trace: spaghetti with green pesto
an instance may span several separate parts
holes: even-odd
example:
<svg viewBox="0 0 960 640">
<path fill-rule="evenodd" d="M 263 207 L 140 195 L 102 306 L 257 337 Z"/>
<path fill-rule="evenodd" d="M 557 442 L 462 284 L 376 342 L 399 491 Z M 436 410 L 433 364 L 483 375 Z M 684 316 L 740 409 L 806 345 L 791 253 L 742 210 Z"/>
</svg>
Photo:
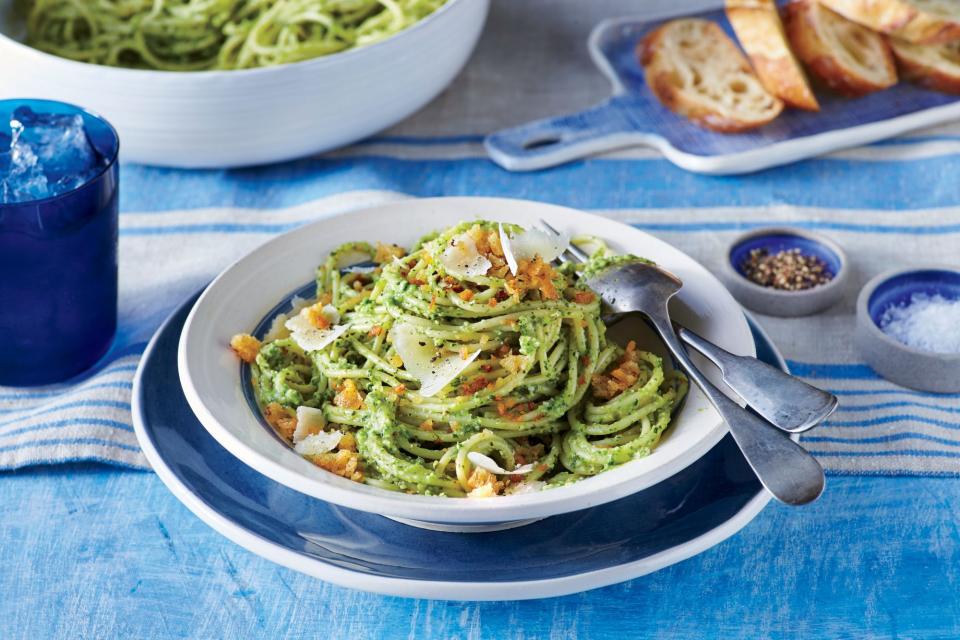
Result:
<svg viewBox="0 0 960 640">
<path fill-rule="evenodd" d="M 94 64 L 171 71 L 230 70 L 278 65 L 310 59 L 377 42 L 404 30 L 439 9 L 447 0 L 31 0 L 27 17 L 27 44 L 57 56 Z"/>
<path fill-rule="evenodd" d="M 607 341 L 598 296 L 578 280 L 578 270 L 597 268 L 616 260 L 600 244 L 587 264 L 554 266 L 539 253 L 514 251 L 530 233 L 517 226 L 470 221 L 423 239 L 408 252 L 395 246 L 352 243 L 336 249 L 316 271 L 316 300 L 302 301 L 289 313 L 280 315 L 262 341 L 244 334 L 233 337 L 233 349 L 250 364 L 255 394 L 267 421 L 307 459 L 339 475 L 387 489 L 428 495 L 489 496 L 524 492 L 567 484 L 651 453 L 688 389 L 683 375 L 665 369 L 660 357 L 629 344 L 624 348 Z M 376 268 L 365 271 L 343 270 L 343 265 L 374 259 Z"/>
</svg>

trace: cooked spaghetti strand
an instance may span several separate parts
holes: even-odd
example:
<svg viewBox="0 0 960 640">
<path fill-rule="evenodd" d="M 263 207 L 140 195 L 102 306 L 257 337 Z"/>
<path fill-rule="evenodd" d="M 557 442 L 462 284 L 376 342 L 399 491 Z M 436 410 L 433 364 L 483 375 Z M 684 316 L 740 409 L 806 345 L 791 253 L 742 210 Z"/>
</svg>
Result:
<svg viewBox="0 0 960 640">
<path fill-rule="evenodd" d="M 466 222 L 423 240 L 408 253 L 396 247 L 353 242 L 336 249 L 316 272 L 316 299 L 293 310 L 327 332 L 336 323 L 343 331 L 319 348 L 304 350 L 279 318 L 252 364 L 257 397 L 267 416 L 291 416 L 300 406 L 321 409 L 326 431 L 351 434 L 344 451 L 306 455 L 323 468 L 381 487 L 429 495 L 490 496 L 565 484 L 651 453 L 688 389 L 685 377 L 665 369 L 660 357 L 637 348 L 633 341 L 624 348 L 607 341 L 598 296 L 578 282 L 577 269 L 597 269 L 618 260 L 601 245 L 586 266 L 552 267 L 537 256 L 520 260 L 514 274 L 508 267 L 494 222 Z M 346 265 L 376 257 L 380 264 L 372 270 L 349 270 Z"/>
<path fill-rule="evenodd" d="M 230 70 L 277 65 L 305 60 L 377 42 L 411 26 L 440 8 L 447 0 L 32 0 L 27 19 L 27 44 L 58 56 L 95 64 L 169 71 Z"/>
</svg>

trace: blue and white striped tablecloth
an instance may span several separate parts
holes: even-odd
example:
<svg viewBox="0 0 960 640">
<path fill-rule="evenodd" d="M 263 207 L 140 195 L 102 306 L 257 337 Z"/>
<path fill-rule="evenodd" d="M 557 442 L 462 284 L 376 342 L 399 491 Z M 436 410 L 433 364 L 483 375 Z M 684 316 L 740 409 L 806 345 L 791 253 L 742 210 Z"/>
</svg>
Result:
<svg viewBox="0 0 960 640">
<path fill-rule="evenodd" d="M 802 319 L 759 318 L 786 355 L 794 372 L 841 396 L 842 408 L 827 424 L 803 439 L 831 472 L 849 474 L 960 474 L 960 394 L 938 395 L 913 392 L 884 381 L 862 362 L 853 345 L 855 296 L 866 280 L 884 269 L 931 262 L 960 263 L 960 123 L 754 175 L 723 178 L 697 176 L 675 168 L 650 149 L 631 149 L 533 174 L 509 174 L 485 159 L 480 142 L 484 132 L 543 116 L 580 109 L 603 98 L 607 83 L 593 68 L 583 44 L 591 26 L 602 18 L 631 13 L 631 2 L 565 3 L 564 12 L 550 11 L 551 0 L 495 3 L 490 25 L 473 60 L 452 87 L 421 113 L 386 133 L 333 154 L 262 168 L 228 171 L 184 171 L 125 165 L 121 169 L 120 330 L 108 363 L 72 386 L 27 390 L 0 387 L 0 469 L 89 459 L 134 468 L 147 468 L 133 434 L 130 415 L 131 382 L 138 358 L 152 333 L 171 310 L 233 260 L 273 236 L 323 216 L 395 198 L 453 195 L 503 196 L 543 200 L 580 208 L 626 222 L 662 238 L 716 270 L 731 237 L 744 230 L 765 225 L 789 225 L 826 232 L 847 249 L 855 272 L 843 302 L 819 316 Z"/>
</svg>

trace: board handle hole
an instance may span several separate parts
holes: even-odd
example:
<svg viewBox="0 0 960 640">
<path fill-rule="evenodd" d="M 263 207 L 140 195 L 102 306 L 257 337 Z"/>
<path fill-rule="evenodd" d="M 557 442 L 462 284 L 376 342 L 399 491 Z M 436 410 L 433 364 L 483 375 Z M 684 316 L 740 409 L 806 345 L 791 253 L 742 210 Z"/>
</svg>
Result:
<svg viewBox="0 0 960 640">
<path fill-rule="evenodd" d="M 531 150 L 538 149 L 556 144 L 561 141 L 561 137 L 554 135 L 548 135 L 530 139 L 522 144 L 522 148 L 525 150 Z"/>
</svg>

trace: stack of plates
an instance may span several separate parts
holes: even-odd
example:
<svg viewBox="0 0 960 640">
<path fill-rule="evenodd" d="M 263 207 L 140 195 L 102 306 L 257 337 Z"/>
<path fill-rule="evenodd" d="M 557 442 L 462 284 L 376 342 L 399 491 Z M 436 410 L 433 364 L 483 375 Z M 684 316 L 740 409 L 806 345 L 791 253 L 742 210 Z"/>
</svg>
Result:
<svg viewBox="0 0 960 640">
<path fill-rule="evenodd" d="M 224 346 L 232 333 L 251 329 L 283 298 L 298 289 L 325 252 L 349 238 L 405 243 L 427 231 L 471 218 L 506 219 L 530 226 L 540 218 L 566 230 L 609 238 L 614 249 L 647 256 L 680 275 L 686 284 L 672 313 L 703 335 L 736 352 L 752 354 L 785 370 L 785 364 L 766 335 L 741 311 L 715 279 L 691 259 L 657 239 L 606 219 L 549 205 L 496 199 L 455 198 L 404 202 L 324 220 L 269 242 L 231 267 L 205 290 L 179 308 L 157 333 L 144 355 L 134 388 L 134 418 L 137 436 L 152 466 L 175 495 L 201 519 L 238 544 L 277 563 L 344 586 L 396 595 L 463 600 L 536 598 L 576 592 L 633 578 L 685 559 L 716 544 L 738 531 L 769 501 L 719 419 L 694 390 L 662 443 L 651 455 L 573 485 L 534 494 L 479 500 L 410 496 L 350 482 L 311 466 L 272 435 L 248 406 L 240 381 L 240 366 Z"/>
</svg>

